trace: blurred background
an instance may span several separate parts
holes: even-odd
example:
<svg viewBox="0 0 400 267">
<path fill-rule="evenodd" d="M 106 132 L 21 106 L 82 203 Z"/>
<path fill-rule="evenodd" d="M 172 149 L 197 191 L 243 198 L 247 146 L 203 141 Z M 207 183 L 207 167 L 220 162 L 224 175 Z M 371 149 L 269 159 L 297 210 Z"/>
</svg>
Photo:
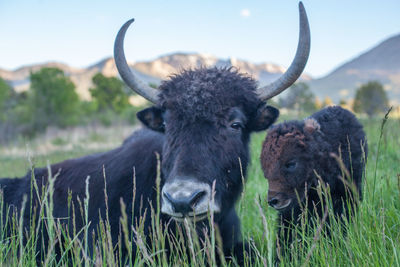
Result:
<svg viewBox="0 0 400 267">
<path fill-rule="evenodd" d="M 253 76 L 262 85 L 269 83 L 281 75 L 291 63 L 297 46 L 298 34 L 298 1 L 131 1 L 125 0 L 99 1 L 1 0 L 0 5 L 0 132 L 0 152 L 11 154 L 25 153 L 27 143 L 34 146 L 36 152 L 71 148 L 78 143 L 101 149 L 114 146 L 129 134 L 136 125 L 136 112 L 148 104 L 144 99 L 130 91 L 119 79 L 112 56 L 114 38 L 121 25 L 130 18 L 136 18 L 135 22 L 128 31 L 125 41 L 126 56 L 134 72 L 152 86 L 156 87 L 162 79 L 185 68 L 203 66 L 233 66 Z M 400 0 L 346 1 L 342 0 L 316 1 L 304 0 L 310 24 L 312 37 L 311 54 L 304 73 L 299 81 L 284 93 L 270 102 L 293 117 L 305 116 L 327 105 L 339 104 L 365 117 L 379 116 L 393 104 L 392 116 L 399 115 L 400 92 Z"/>
</svg>

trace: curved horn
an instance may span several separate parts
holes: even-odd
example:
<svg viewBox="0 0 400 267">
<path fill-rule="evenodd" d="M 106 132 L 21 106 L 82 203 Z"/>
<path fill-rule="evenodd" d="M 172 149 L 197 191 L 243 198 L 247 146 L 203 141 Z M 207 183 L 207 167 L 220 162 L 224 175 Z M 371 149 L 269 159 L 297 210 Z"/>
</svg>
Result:
<svg viewBox="0 0 400 267">
<path fill-rule="evenodd" d="M 124 24 L 119 31 L 115 40 L 114 47 L 114 57 L 116 66 L 121 77 L 128 86 L 137 93 L 153 103 L 157 103 L 159 91 L 147 85 L 134 76 L 129 67 L 126 60 L 123 47 L 123 44 L 126 31 L 130 25 L 135 19 L 131 19 Z"/>
<path fill-rule="evenodd" d="M 286 89 L 292 85 L 300 76 L 304 69 L 307 62 L 310 51 L 310 32 L 309 25 L 306 12 L 301 1 L 299 4 L 300 25 L 299 38 L 296 54 L 294 59 L 290 66 L 284 74 L 279 78 L 275 81 L 268 85 L 260 88 L 257 90 L 259 95 L 261 99 L 265 101 L 279 94 Z"/>
</svg>

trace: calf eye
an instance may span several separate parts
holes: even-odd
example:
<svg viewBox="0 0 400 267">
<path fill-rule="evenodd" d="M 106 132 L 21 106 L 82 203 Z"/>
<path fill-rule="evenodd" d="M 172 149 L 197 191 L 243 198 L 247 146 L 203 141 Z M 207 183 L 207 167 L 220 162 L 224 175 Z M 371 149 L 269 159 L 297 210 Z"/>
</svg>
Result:
<svg viewBox="0 0 400 267">
<path fill-rule="evenodd" d="M 295 161 L 290 161 L 285 164 L 285 168 L 290 171 L 293 171 L 297 166 L 297 162 Z"/>
<path fill-rule="evenodd" d="M 239 122 L 233 122 L 230 127 L 234 129 L 238 130 L 243 128 L 243 125 Z"/>
</svg>

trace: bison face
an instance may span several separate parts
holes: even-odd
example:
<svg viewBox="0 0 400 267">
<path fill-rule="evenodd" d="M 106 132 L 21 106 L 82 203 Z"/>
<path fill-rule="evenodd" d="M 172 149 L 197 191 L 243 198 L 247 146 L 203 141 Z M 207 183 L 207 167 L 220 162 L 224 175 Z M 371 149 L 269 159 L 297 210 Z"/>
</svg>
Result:
<svg viewBox="0 0 400 267">
<path fill-rule="evenodd" d="M 249 116 L 247 109 L 240 105 L 228 107 L 225 103 L 219 107 L 221 100 L 213 98 L 203 99 L 211 108 L 202 110 L 182 108 L 187 102 L 182 102 L 178 105 L 171 105 L 167 103 L 162 107 L 152 107 L 138 113 L 139 118 L 146 126 L 165 133 L 165 141 L 162 153 L 162 173 L 161 212 L 179 221 L 188 218 L 196 221 L 206 219 L 210 213 L 215 213 L 216 220 L 223 217 L 225 213 L 230 211 L 240 194 L 245 173 L 249 157 L 248 146 L 250 132 L 267 128 L 274 122 L 279 113 L 275 108 L 262 104 Z M 201 107 L 208 106 L 204 103 Z"/>
<path fill-rule="evenodd" d="M 303 201 L 310 187 L 314 184 L 316 178 L 314 174 L 313 160 L 314 148 L 309 145 L 310 137 L 307 132 L 303 132 L 303 127 L 295 128 L 292 123 L 292 129 L 275 129 L 270 132 L 264 142 L 261 157 L 261 162 L 265 177 L 267 178 L 269 183 L 268 198 L 268 203 L 273 207 L 283 213 L 287 212 L 296 207 Z"/>
</svg>

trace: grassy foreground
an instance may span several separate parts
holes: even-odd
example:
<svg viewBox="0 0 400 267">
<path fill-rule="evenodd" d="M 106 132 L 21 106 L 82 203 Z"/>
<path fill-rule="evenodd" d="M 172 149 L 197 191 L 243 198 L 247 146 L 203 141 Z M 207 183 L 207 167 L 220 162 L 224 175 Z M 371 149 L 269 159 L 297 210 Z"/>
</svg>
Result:
<svg viewBox="0 0 400 267">
<path fill-rule="evenodd" d="M 382 119 L 362 120 L 368 137 L 369 155 L 363 189 L 363 200 L 352 221 L 344 226 L 333 221 L 331 228 L 331 238 L 326 237 L 324 227 L 305 236 L 302 241 L 295 244 L 292 250 L 292 259 L 283 259 L 280 266 L 400 266 L 400 120 L 389 119 L 382 129 Z M 50 266 L 80 265 L 111 266 L 133 265 L 168 266 L 164 247 L 167 240 L 176 244 L 176 250 L 169 261 L 172 266 L 204 266 L 205 260 L 215 266 L 220 252 L 212 249 L 219 243 L 218 229 L 211 228 L 211 238 L 204 241 L 205 249 L 200 249 L 200 241 L 193 235 L 192 226 L 186 223 L 181 232 L 177 234 L 178 238 L 172 240 L 157 223 L 153 224 L 153 245 L 147 248 L 143 242 L 140 221 L 133 229 L 138 234 L 135 238 L 127 234 L 126 218 L 122 218 L 122 236 L 117 246 L 113 247 L 109 239 L 107 218 L 99 225 L 100 237 L 95 244 L 96 250 L 91 257 L 87 252 L 87 238 L 89 234 L 84 227 L 82 232 L 70 233 L 54 218 L 44 214 L 51 214 L 52 204 L 48 199 L 51 194 L 51 190 L 42 198 L 43 212 L 37 225 L 32 225 L 30 230 L 21 229 L 19 217 L 15 215 L 11 238 L 5 237 L 2 223 L 0 231 L 0 265 L 5 266 L 36 266 L 36 252 L 38 229 L 48 232 L 51 246 L 39 256 L 42 264 Z M 272 266 L 275 249 L 276 227 L 276 212 L 268 206 L 266 201 L 268 188 L 268 184 L 263 176 L 259 161 L 260 147 L 266 133 L 253 135 L 251 144 L 252 158 L 245 189 L 240 202 L 237 207 L 242 224 L 243 238 L 249 242 L 254 249 L 253 263 L 248 266 Z M 11 177 L 24 175 L 30 166 L 29 157 L 0 155 L 0 177 Z M 54 163 L 65 159 L 84 155 L 94 152 L 79 149 L 66 152 L 56 152 L 33 159 L 36 166 L 45 166 L 47 161 Z M 122 263 L 118 253 L 122 244 L 129 246 L 132 242 L 136 242 L 139 248 L 135 263 Z M 56 258 L 55 247 L 61 244 L 62 260 Z M 179 236 L 190 235 L 188 243 L 183 243 Z M 86 200 L 82 200 L 81 212 L 85 213 Z M 22 235 L 29 237 L 27 244 L 22 244 Z M 81 240 L 75 237 L 80 234 L 84 237 Z M 234 266 L 235 262 L 223 263 Z M 40 223 L 44 227 L 39 229 Z M 157 218 L 156 212 L 153 217 Z"/>
</svg>

